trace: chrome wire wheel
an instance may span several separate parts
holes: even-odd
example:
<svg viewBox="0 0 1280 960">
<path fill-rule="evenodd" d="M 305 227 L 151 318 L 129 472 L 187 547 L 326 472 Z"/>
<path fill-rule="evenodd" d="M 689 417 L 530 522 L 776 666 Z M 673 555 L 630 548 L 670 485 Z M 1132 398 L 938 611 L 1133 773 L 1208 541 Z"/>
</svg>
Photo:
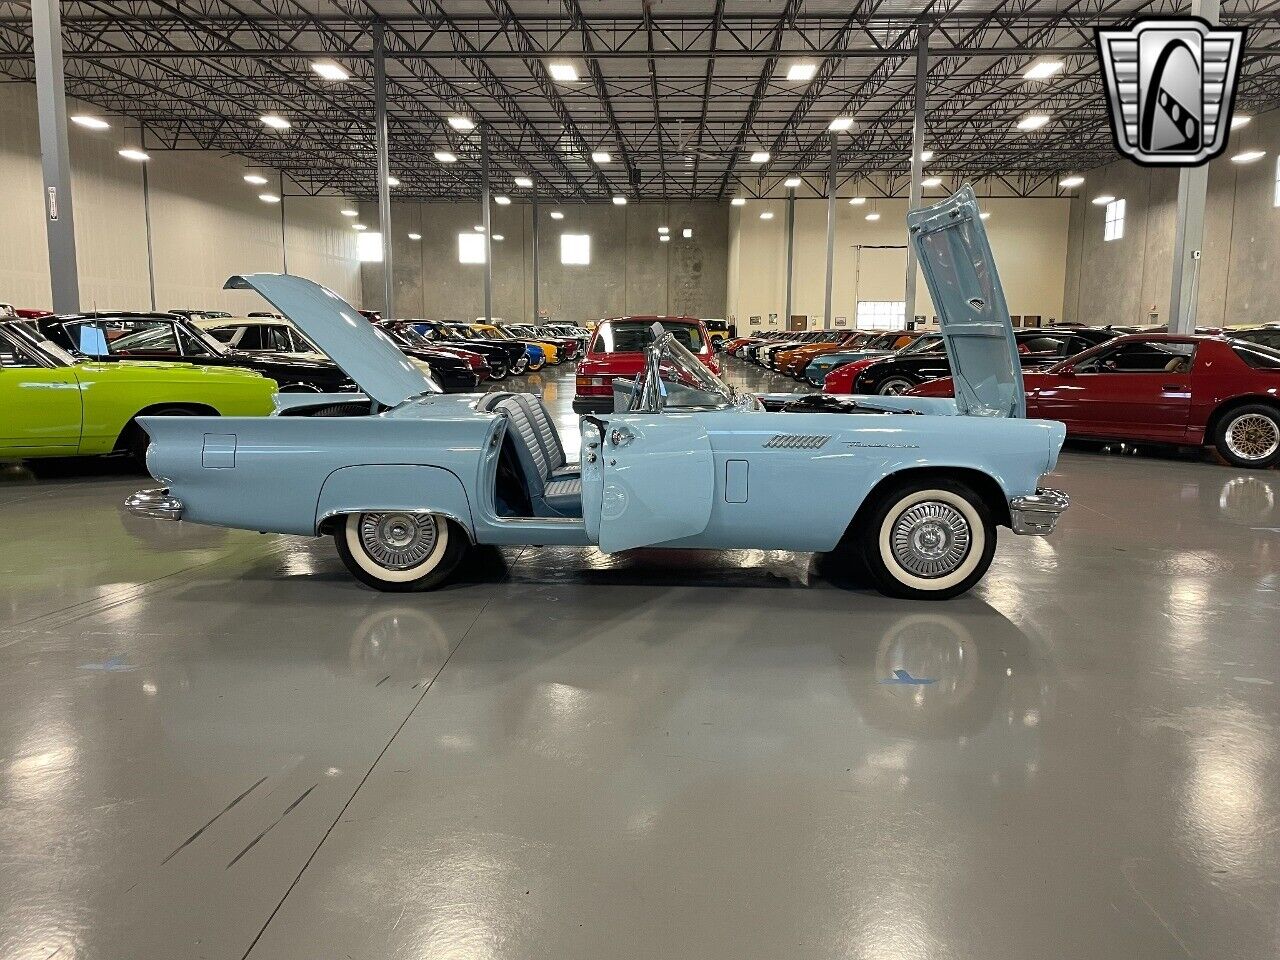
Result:
<svg viewBox="0 0 1280 960">
<path fill-rule="evenodd" d="M 418 567 L 428 560 L 436 550 L 441 536 L 440 522 L 434 515 L 398 512 L 394 513 L 366 513 L 361 516 L 358 533 L 360 544 L 370 559 L 385 570 L 402 571 Z"/>
<path fill-rule="evenodd" d="M 894 521 L 890 537 L 894 559 L 910 574 L 925 579 L 934 579 L 946 576 L 960 568 L 968 555 L 972 539 L 970 524 L 966 517 L 951 504 L 935 500 L 914 503 Z"/>
<path fill-rule="evenodd" d="M 880 387 L 878 393 L 881 395 L 892 396 L 896 396 L 904 394 L 912 388 L 913 384 L 908 380 L 901 378 L 893 378 L 884 382 Z"/>
<path fill-rule="evenodd" d="M 1280 447 L 1280 428 L 1275 420 L 1260 413 L 1249 412 L 1238 416 L 1230 422 L 1225 432 L 1225 442 L 1229 451 L 1243 461 L 1261 461 L 1273 456 Z"/>
</svg>

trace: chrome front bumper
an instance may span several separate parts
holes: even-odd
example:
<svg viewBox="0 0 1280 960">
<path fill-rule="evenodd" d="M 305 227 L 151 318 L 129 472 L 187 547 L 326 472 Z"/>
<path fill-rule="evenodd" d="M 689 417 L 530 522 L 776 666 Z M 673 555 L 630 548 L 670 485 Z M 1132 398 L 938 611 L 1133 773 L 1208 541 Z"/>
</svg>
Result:
<svg viewBox="0 0 1280 960">
<path fill-rule="evenodd" d="M 184 506 L 181 500 L 170 495 L 168 488 L 154 488 L 139 491 L 126 498 L 124 505 L 134 515 L 151 519 L 170 520 L 181 520 Z"/>
<path fill-rule="evenodd" d="M 1044 536 L 1052 533 L 1060 516 L 1070 506 L 1070 498 L 1065 492 L 1052 488 L 1039 488 L 1035 494 L 1013 498 L 1009 501 L 1011 526 L 1015 534 Z"/>
</svg>

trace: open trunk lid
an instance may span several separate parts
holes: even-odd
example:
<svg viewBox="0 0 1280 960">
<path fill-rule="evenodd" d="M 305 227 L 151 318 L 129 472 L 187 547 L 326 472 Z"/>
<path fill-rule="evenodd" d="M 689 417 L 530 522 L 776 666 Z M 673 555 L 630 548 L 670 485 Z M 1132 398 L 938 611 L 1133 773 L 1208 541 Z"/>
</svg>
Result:
<svg viewBox="0 0 1280 960">
<path fill-rule="evenodd" d="M 414 396 L 441 392 L 438 386 L 380 330 L 364 319 L 358 311 L 333 292 L 311 280 L 291 275 L 260 273 L 230 277 L 224 289 L 253 289 L 298 327 L 371 397 L 384 407 L 393 407 Z"/>
<path fill-rule="evenodd" d="M 911 211 L 907 218 L 911 239 L 940 319 L 940 327 L 950 361 L 958 412 L 967 416 L 1026 417 L 1026 406 L 1021 367 L 1007 306 L 973 189 L 967 184 L 949 198 L 931 206 Z"/>
</svg>

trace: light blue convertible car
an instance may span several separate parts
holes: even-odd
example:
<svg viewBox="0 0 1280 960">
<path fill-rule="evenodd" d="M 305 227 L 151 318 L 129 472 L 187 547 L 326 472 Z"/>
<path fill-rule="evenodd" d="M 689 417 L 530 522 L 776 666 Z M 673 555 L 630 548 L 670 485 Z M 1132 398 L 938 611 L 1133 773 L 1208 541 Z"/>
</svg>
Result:
<svg viewBox="0 0 1280 960">
<path fill-rule="evenodd" d="M 615 414 L 580 418 L 582 462 L 572 464 L 540 398 L 526 394 L 445 395 L 378 331 L 333 292 L 301 278 L 269 274 L 232 278 L 228 286 L 255 289 L 330 354 L 363 389 L 368 401 L 310 395 L 279 396 L 277 414 L 266 418 L 143 418 L 151 437 L 147 468 L 165 487 L 132 495 L 129 508 L 145 516 L 292 534 L 331 534 L 351 574 L 373 587 L 399 592 L 440 585 L 472 544 L 594 545 L 606 553 L 638 548 L 752 548 L 823 552 L 867 571 L 878 589 L 895 596 L 941 599 L 961 594 L 981 578 L 991 563 L 999 525 L 1021 534 L 1048 534 L 1069 501 L 1063 493 L 1037 485 L 1055 465 L 1065 433 L 1062 424 L 1026 419 L 1021 374 L 1003 295 L 973 194 L 967 187 L 948 200 L 910 214 L 909 228 L 940 316 L 955 379 L 955 400 L 904 397 L 794 398 L 770 411 L 759 397 L 736 395 L 672 337 L 657 328 L 644 373 L 619 388 Z"/>
</svg>

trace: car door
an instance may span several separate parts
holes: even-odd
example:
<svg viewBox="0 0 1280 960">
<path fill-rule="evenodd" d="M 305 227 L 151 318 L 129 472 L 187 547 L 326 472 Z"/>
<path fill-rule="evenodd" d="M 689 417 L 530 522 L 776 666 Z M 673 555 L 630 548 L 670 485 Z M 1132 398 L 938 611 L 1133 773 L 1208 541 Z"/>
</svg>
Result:
<svg viewBox="0 0 1280 960">
<path fill-rule="evenodd" d="M 82 425 L 82 403 L 80 387 L 73 368 L 44 366 L 23 347 L 0 334 L 0 438 L 0 451 L 12 456 L 74 454 L 79 444 Z"/>
<path fill-rule="evenodd" d="M 1184 439 L 1190 413 L 1191 397 L 1191 375 L 1195 346 L 1193 341 L 1126 339 L 1085 356 L 1081 361 L 1055 373 L 1037 390 L 1037 410 L 1042 417 L 1064 421 L 1070 432 L 1078 435 L 1172 442 Z"/>
</svg>

